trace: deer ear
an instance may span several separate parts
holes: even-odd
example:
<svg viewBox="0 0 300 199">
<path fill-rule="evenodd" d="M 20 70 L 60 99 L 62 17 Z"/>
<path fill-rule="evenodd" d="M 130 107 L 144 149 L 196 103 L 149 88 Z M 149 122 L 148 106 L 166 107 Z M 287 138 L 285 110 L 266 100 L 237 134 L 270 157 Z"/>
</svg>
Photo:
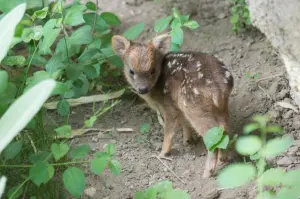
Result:
<svg viewBox="0 0 300 199">
<path fill-rule="evenodd" d="M 126 51 L 129 47 L 130 46 L 130 42 L 124 37 L 122 36 L 116 35 L 112 37 L 112 47 L 116 54 L 120 56 L 122 56 Z"/>
<path fill-rule="evenodd" d="M 163 34 L 165 35 L 161 35 L 156 37 L 152 39 L 152 42 L 151 40 L 153 46 L 162 53 L 164 54 L 168 52 L 170 47 L 171 41 L 171 37 L 167 34 Z"/>
</svg>

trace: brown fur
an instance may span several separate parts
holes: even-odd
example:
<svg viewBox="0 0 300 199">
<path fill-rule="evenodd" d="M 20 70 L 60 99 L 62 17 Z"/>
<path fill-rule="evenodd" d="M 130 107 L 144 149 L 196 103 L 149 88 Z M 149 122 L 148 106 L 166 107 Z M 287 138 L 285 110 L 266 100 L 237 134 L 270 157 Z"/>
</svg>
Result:
<svg viewBox="0 0 300 199">
<path fill-rule="evenodd" d="M 143 92 L 148 88 L 148 92 L 139 95 L 148 103 L 151 108 L 161 113 L 164 119 L 164 139 L 161 154 L 162 156 L 170 153 L 172 146 L 172 138 L 181 125 L 183 128 L 183 141 L 185 145 L 191 138 L 192 132 L 196 131 L 198 135 L 203 136 L 211 128 L 215 126 L 223 126 L 226 132 L 230 132 L 228 121 L 228 99 L 233 87 L 233 78 L 229 71 L 225 68 L 223 63 L 213 56 L 198 52 L 167 53 L 170 43 L 170 36 L 163 35 L 153 40 L 147 44 L 143 44 L 131 42 L 121 36 L 114 36 L 112 40 L 113 49 L 121 56 L 125 66 L 124 73 L 127 80 L 135 90 Z M 208 152 L 205 169 L 203 177 L 208 177 L 212 175 L 215 170 L 217 162 L 222 158 L 226 159 L 226 155 L 221 150 L 217 150 L 213 153 Z"/>
</svg>

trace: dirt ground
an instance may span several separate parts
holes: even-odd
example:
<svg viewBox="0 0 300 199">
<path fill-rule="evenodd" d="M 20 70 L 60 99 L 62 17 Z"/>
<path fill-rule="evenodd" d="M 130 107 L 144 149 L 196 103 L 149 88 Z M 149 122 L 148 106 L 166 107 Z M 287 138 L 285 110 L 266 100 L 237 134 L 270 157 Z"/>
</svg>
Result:
<svg viewBox="0 0 300 199">
<path fill-rule="evenodd" d="M 136 131 L 129 133 L 114 133 L 110 135 L 99 133 L 99 135 L 74 139 L 72 144 L 90 144 L 93 151 L 102 151 L 105 143 L 116 143 L 117 157 L 121 164 L 121 176 L 114 176 L 107 171 L 101 176 L 95 176 L 87 171 L 87 188 L 94 187 L 97 191 L 93 198 L 106 199 L 121 199 L 132 198 L 134 193 L 164 179 L 171 180 L 175 187 L 188 191 L 193 199 L 211 198 L 230 199 L 254 199 L 255 190 L 253 186 L 231 190 L 222 190 L 220 196 L 208 197 L 211 192 L 216 190 L 217 186 L 215 178 L 201 179 L 206 155 L 202 141 L 195 145 L 184 147 L 182 143 L 182 133 L 178 132 L 175 139 L 171 157 L 172 161 L 163 160 L 186 184 L 181 182 L 156 159 L 150 156 L 159 154 L 162 142 L 162 128 L 159 124 L 155 113 L 145 106 L 142 100 L 124 99 L 113 110 L 100 118 L 95 127 L 100 128 L 124 127 L 132 128 Z M 284 67 L 276 52 L 262 34 L 257 31 L 253 31 L 237 36 L 232 33 L 228 13 L 221 13 L 216 19 L 204 19 L 196 15 L 192 17 L 199 22 L 201 27 L 194 31 L 185 31 L 185 37 L 183 50 L 192 50 L 213 53 L 223 60 L 233 74 L 235 83 L 230 100 L 230 122 L 233 132 L 238 134 L 242 132 L 243 125 L 247 123 L 252 115 L 258 113 L 269 113 L 275 122 L 279 124 L 296 139 L 300 139 L 300 115 L 292 110 L 275 105 L 279 100 L 294 104 L 290 97 L 288 83 L 285 76 Z M 137 5 L 128 4 L 124 1 L 118 0 L 99 0 L 99 7 L 104 11 L 110 11 L 118 14 L 123 24 L 118 31 L 122 32 L 126 28 L 139 22 L 145 22 L 146 30 L 138 40 L 147 40 L 154 36 L 153 27 L 155 20 L 166 15 L 165 11 L 157 4 L 152 1 L 138 1 Z M 69 120 L 74 127 L 81 126 L 83 122 L 92 112 L 91 104 L 72 109 L 73 113 Z M 289 151 L 285 156 L 275 160 L 275 164 L 289 169 L 297 167 L 297 147 Z M 139 132 L 139 126 L 144 123 L 150 123 L 152 132 L 146 137 Z M 258 74 L 259 84 L 247 77 L 247 73 L 253 75 Z M 181 2 L 186 5 L 186 0 Z"/>
</svg>

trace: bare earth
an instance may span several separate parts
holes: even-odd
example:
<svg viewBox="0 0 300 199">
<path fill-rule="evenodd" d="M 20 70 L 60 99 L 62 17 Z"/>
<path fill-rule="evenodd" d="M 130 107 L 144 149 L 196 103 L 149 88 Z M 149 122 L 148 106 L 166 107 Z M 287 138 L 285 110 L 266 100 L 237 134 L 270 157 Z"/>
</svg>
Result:
<svg viewBox="0 0 300 199">
<path fill-rule="evenodd" d="M 172 153 L 172 161 L 163 160 L 186 184 L 182 183 L 155 158 L 150 157 L 159 153 L 162 142 L 162 128 L 159 124 L 155 113 L 143 105 L 143 101 L 131 99 L 123 99 L 121 103 L 99 120 L 95 128 L 119 128 L 124 127 L 133 128 L 135 132 L 125 133 L 115 133 L 111 135 L 103 134 L 76 138 L 71 142 L 75 145 L 82 144 L 90 144 L 93 151 L 102 151 L 105 143 L 116 143 L 117 157 L 121 164 L 121 176 L 114 176 L 106 170 L 102 176 L 95 176 L 88 172 L 89 167 L 86 165 L 87 188 L 94 187 L 97 191 L 93 198 L 106 199 L 121 199 L 132 198 L 135 192 L 145 188 L 164 179 L 172 180 L 174 186 L 188 191 L 193 199 L 204 198 L 211 199 L 215 198 L 226 199 L 254 199 L 255 190 L 253 186 L 232 190 L 222 190 L 220 196 L 214 195 L 217 185 L 214 178 L 203 180 L 201 176 L 203 171 L 206 153 L 201 139 L 196 145 L 184 147 L 182 143 L 182 132 L 177 132 Z M 285 129 L 287 133 L 293 135 L 295 139 L 300 139 L 300 114 L 274 104 L 279 101 L 283 101 L 293 104 L 289 94 L 289 88 L 285 76 L 284 67 L 276 52 L 262 34 L 257 31 L 252 31 L 240 36 L 234 35 L 231 31 L 228 14 L 224 14 L 214 20 L 210 19 L 203 19 L 198 16 L 193 16 L 193 19 L 198 21 L 201 27 L 195 31 L 185 31 L 185 38 L 183 50 L 194 50 L 213 53 L 223 60 L 233 74 L 235 83 L 233 92 L 230 101 L 230 120 L 233 133 L 241 134 L 242 126 L 247 123 L 253 114 L 260 113 L 270 113 L 274 121 Z M 110 11 L 118 14 L 121 19 L 122 24 L 118 31 L 122 32 L 130 26 L 144 21 L 146 30 L 139 40 L 148 40 L 154 36 L 153 27 L 155 19 L 166 15 L 163 9 L 152 1 L 141 2 L 136 6 L 129 5 L 120 0 L 99 0 L 99 7 L 104 11 Z M 299 157 L 299 151 L 294 147 L 284 156 L 273 161 L 274 165 L 278 164 L 288 169 L 296 168 Z M 75 127 L 81 126 L 83 122 L 92 112 L 91 104 L 72 109 L 73 113 L 70 119 L 71 124 Z M 152 132 L 146 137 L 139 132 L 139 126 L 144 123 L 150 123 Z M 268 78 L 258 83 L 246 78 L 247 73 L 258 74 L 258 78 Z M 182 4 L 187 3 L 182 0 Z"/>
</svg>

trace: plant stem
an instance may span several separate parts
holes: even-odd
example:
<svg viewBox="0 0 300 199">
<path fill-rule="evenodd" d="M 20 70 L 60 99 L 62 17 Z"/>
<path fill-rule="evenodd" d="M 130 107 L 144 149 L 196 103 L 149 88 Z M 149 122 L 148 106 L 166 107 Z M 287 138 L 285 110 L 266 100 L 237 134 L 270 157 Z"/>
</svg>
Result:
<svg viewBox="0 0 300 199">
<path fill-rule="evenodd" d="M 29 177 L 24 181 L 22 183 L 14 192 L 10 197 L 9 199 L 15 198 L 14 197 L 14 195 L 18 192 L 21 187 L 23 187 L 26 182 L 29 181 L 30 177 Z"/>
<path fill-rule="evenodd" d="M 25 85 L 26 81 L 27 78 L 30 70 L 32 61 L 36 53 L 39 46 L 39 42 L 38 44 L 35 48 L 33 53 L 27 66 L 25 70 L 25 75 L 22 83 L 18 91 L 17 95 L 18 97 L 21 93 Z"/>
<path fill-rule="evenodd" d="M 69 162 L 59 163 L 50 164 L 50 165 L 55 166 L 61 166 L 73 164 L 89 163 L 91 161 L 77 161 L 73 162 Z M 30 168 L 34 166 L 35 165 L 0 165 L 0 169 L 1 167 L 8 168 Z"/>
</svg>

